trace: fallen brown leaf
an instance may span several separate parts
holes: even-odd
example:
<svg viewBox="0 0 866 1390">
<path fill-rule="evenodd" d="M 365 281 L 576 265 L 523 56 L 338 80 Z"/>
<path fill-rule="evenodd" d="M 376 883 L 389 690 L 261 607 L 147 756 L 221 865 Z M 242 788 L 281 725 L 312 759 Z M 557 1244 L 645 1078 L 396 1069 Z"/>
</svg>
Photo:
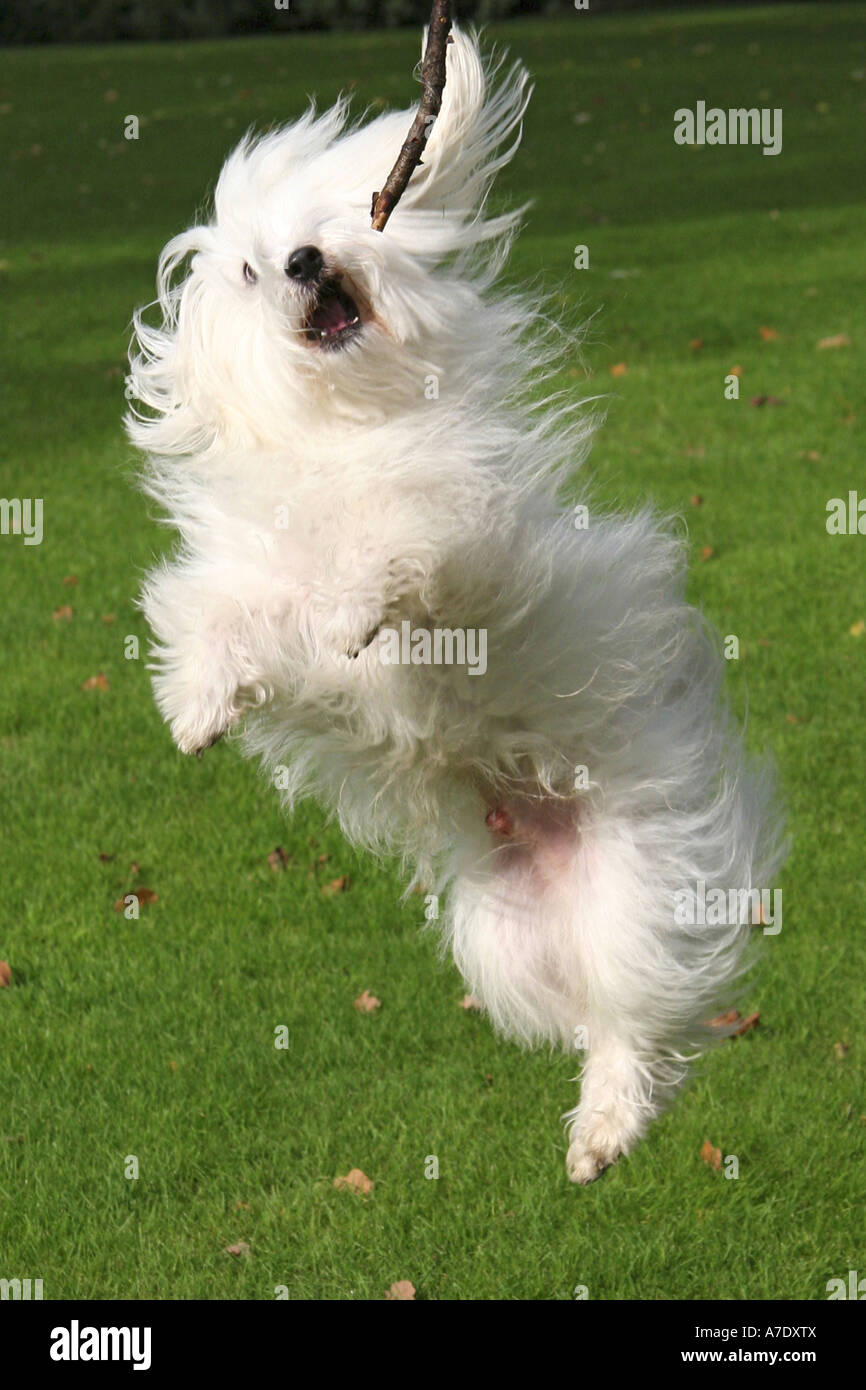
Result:
<svg viewBox="0 0 866 1390">
<path fill-rule="evenodd" d="M 727 375 L 732 375 L 738 378 L 742 376 L 743 372 L 743 368 L 739 365 L 735 365 L 729 369 Z"/>
<path fill-rule="evenodd" d="M 237 1257 L 240 1256 L 245 1257 L 249 1257 L 252 1248 L 246 1242 L 238 1242 L 224 1248 L 224 1253 Z"/>
<path fill-rule="evenodd" d="M 323 894 L 330 895 L 334 895 L 348 890 L 350 883 L 349 877 L 344 875 L 331 881 L 323 886 L 321 890 Z"/>
<path fill-rule="evenodd" d="M 79 583 L 77 574 L 71 574 L 63 578 L 62 583 L 65 586 L 75 586 Z"/>
<path fill-rule="evenodd" d="M 73 608 L 69 605 L 62 605 L 53 611 L 52 616 L 55 621 L 70 621 L 73 616 Z"/>
<path fill-rule="evenodd" d="M 733 1031 L 730 1036 L 733 1037 L 738 1037 L 757 1026 L 760 1020 L 760 1012 L 756 1012 L 744 1018 Z"/>
<path fill-rule="evenodd" d="M 778 339 L 779 335 L 777 331 L 773 327 L 761 326 L 759 329 L 760 336 L 763 341 L 772 341 Z"/>
<path fill-rule="evenodd" d="M 250 1210 L 251 1208 L 249 1203 L 242 1200 L 238 1200 L 235 1204 L 235 1209 L 240 1210 Z"/>
<path fill-rule="evenodd" d="M 700 1153 L 701 1159 L 716 1172 L 721 1172 L 722 1158 L 721 1150 L 713 1146 L 708 1139 L 702 1146 Z"/>
<path fill-rule="evenodd" d="M 834 1052 L 837 1058 L 841 1060 L 847 1055 L 850 1050 L 850 1045 L 848 1042 L 840 1041 L 836 1041 L 834 1044 Z"/>
<path fill-rule="evenodd" d="M 861 637 L 866 629 L 866 623 L 862 619 L 855 622 L 849 629 L 849 635 L 856 637 Z"/>
<path fill-rule="evenodd" d="M 367 1013 L 371 1013 L 381 1007 L 381 1001 L 371 994 L 369 990 L 365 989 L 361 995 L 354 1000 L 354 1008 L 360 1012 Z"/>
<path fill-rule="evenodd" d="M 726 1027 L 740 1018 L 739 1011 L 735 1008 L 731 1008 L 725 1012 L 709 1020 L 709 1026 L 719 1028 Z"/>
<path fill-rule="evenodd" d="M 105 690 L 109 690 L 109 682 L 102 672 L 85 680 L 82 684 L 81 688 L 85 691 L 93 689 Z"/>
<path fill-rule="evenodd" d="M 286 867 L 290 861 L 290 856 L 281 846 L 277 846 L 274 850 L 269 853 L 267 857 L 267 861 L 273 871 L 277 872 Z"/>
<path fill-rule="evenodd" d="M 628 366 L 624 361 L 611 366 L 609 370 L 612 377 L 621 377 L 626 375 L 628 371 Z"/>
<path fill-rule="evenodd" d="M 354 1168 L 348 1174 L 336 1177 L 333 1182 L 333 1186 L 338 1190 L 349 1190 L 358 1192 L 364 1195 L 368 1195 L 374 1185 L 373 1181 L 366 1176 L 360 1169 Z"/>
<path fill-rule="evenodd" d="M 481 1011 L 483 1007 L 482 1003 L 478 999 L 471 995 L 467 994 L 463 998 L 460 1003 L 460 1007 L 467 1011 Z"/>
<path fill-rule="evenodd" d="M 850 346 L 850 340 L 846 334 L 838 334 L 823 338 L 817 342 L 817 346 L 818 350 L 833 349 Z"/>
<path fill-rule="evenodd" d="M 130 891 L 115 902 L 114 907 L 115 911 L 123 911 L 127 905 L 126 899 L 133 896 L 138 899 L 139 906 L 144 906 L 149 904 L 158 900 L 158 893 L 145 887 L 141 887 Z"/>
<path fill-rule="evenodd" d="M 101 621 L 106 625 L 112 625 L 115 621 L 115 614 L 111 613 L 101 615 Z"/>
<path fill-rule="evenodd" d="M 703 348 L 704 344 L 702 339 L 698 338 L 695 338 L 690 341 L 689 346 L 693 351 L 697 351 Z"/>
<path fill-rule="evenodd" d="M 409 1280 L 400 1280 L 391 1285 L 385 1296 L 386 1300 L 403 1301 L 414 1300 L 416 1292 L 415 1288 Z"/>
<path fill-rule="evenodd" d="M 11 982 L 11 969 L 7 962 L 0 960 L 0 988 L 7 988 Z"/>
<path fill-rule="evenodd" d="M 701 561 L 707 561 L 713 557 L 715 553 L 713 547 L 709 546 L 705 546 L 701 549 L 699 557 Z"/>
<path fill-rule="evenodd" d="M 696 494 L 689 498 L 690 506 L 699 507 L 703 505 L 704 499 L 702 495 Z"/>
</svg>

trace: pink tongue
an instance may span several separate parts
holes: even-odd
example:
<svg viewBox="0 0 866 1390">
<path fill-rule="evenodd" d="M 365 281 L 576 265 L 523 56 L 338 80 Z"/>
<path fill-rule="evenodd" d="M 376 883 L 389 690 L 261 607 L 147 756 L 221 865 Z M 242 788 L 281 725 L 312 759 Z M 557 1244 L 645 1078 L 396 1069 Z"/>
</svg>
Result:
<svg viewBox="0 0 866 1390">
<path fill-rule="evenodd" d="M 335 296 L 328 299 L 318 308 L 314 317 L 314 324 L 316 329 L 331 334 L 339 331 L 348 325 L 350 321 L 346 311 L 339 298 Z"/>
</svg>

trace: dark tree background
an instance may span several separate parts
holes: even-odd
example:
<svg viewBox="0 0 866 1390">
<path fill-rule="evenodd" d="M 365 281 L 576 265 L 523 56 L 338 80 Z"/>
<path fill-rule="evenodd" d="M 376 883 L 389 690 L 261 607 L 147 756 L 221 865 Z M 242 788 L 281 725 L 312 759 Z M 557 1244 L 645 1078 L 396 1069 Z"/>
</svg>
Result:
<svg viewBox="0 0 866 1390">
<path fill-rule="evenodd" d="M 429 0 L 183 0 L 0 0 L 0 44 L 21 43 L 180 39 L 311 29 L 390 27 L 424 22 L 429 14 Z M 517 16 L 555 14 L 572 8 L 572 0 L 459 0 L 455 7 L 458 20 L 483 21 Z M 589 14 L 624 9 L 678 8 L 677 2 L 660 6 L 652 0 L 590 0 Z M 680 5 L 726 4 L 735 0 L 680 0 Z"/>
</svg>

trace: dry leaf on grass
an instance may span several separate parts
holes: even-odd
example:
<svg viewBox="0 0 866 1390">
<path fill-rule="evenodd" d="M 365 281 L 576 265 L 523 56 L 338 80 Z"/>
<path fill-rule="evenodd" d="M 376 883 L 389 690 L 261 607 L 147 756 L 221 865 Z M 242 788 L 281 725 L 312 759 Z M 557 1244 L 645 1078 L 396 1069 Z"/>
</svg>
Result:
<svg viewBox="0 0 866 1390">
<path fill-rule="evenodd" d="M 727 375 L 735 376 L 738 378 L 742 376 L 743 372 L 743 368 L 739 365 L 735 365 L 729 369 Z"/>
<path fill-rule="evenodd" d="M 833 349 L 850 346 L 850 340 L 846 334 L 838 334 L 823 338 L 817 342 L 817 346 L 818 350 Z"/>
<path fill-rule="evenodd" d="M 354 1008 L 360 1012 L 367 1013 L 371 1013 L 381 1007 L 381 1001 L 370 993 L 369 989 L 365 989 L 361 995 L 354 1000 Z"/>
<path fill-rule="evenodd" d="M 65 586 L 75 586 L 79 583 L 77 574 L 71 574 L 63 578 L 62 583 Z"/>
<path fill-rule="evenodd" d="M 466 994 L 460 1002 L 460 1007 L 467 1011 L 481 1011 L 483 1007 L 482 1002 L 472 995 Z"/>
<path fill-rule="evenodd" d="M 622 362 L 611 366 L 609 370 L 612 377 L 624 377 L 628 372 L 628 367 L 626 363 Z"/>
<path fill-rule="evenodd" d="M 703 339 L 697 338 L 690 340 L 689 347 L 694 351 L 698 351 L 704 347 Z"/>
<path fill-rule="evenodd" d="M 710 546 L 703 546 L 700 552 L 699 560 L 706 562 L 715 555 L 714 548 Z"/>
<path fill-rule="evenodd" d="M 761 326 L 759 329 L 760 336 L 763 341 L 772 341 L 778 339 L 779 335 L 777 331 L 774 328 L 766 326 Z"/>
<path fill-rule="evenodd" d="M 11 969 L 7 962 L 0 960 L 0 988 L 8 988 L 11 982 Z"/>
<path fill-rule="evenodd" d="M 414 1300 L 416 1291 L 411 1282 L 407 1280 L 401 1280 L 392 1284 L 385 1295 L 386 1300 L 403 1301 Z"/>
<path fill-rule="evenodd" d="M 341 892 L 347 891 L 350 883 L 348 876 L 341 876 L 322 886 L 321 892 L 326 895 L 335 895 Z"/>
<path fill-rule="evenodd" d="M 249 1257 L 252 1248 L 246 1242 L 238 1242 L 224 1248 L 224 1253 L 237 1257 L 240 1256 L 245 1257 Z"/>
<path fill-rule="evenodd" d="M 73 617 L 73 608 L 69 605 L 62 605 L 53 611 L 52 615 L 53 621 L 70 621 Z"/>
<path fill-rule="evenodd" d="M 374 1184 L 359 1168 L 351 1169 L 348 1174 L 336 1177 L 333 1181 L 334 1188 L 338 1190 L 348 1190 L 358 1192 L 364 1195 L 369 1194 Z"/>
<path fill-rule="evenodd" d="M 700 1153 L 700 1156 L 703 1161 L 716 1172 L 721 1172 L 722 1158 L 721 1149 L 714 1147 L 708 1140 L 703 1143 Z"/>
<path fill-rule="evenodd" d="M 737 1021 L 740 1017 L 739 1011 L 735 1008 L 732 1008 L 727 1011 L 709 1020 L 709 1026 L 717 1028 L 724 1028 Z"/>
<path fill-rule="evenodd" d="M 101 620 L 106 626 L 110 626 L 114 623 L 116 619 L 114 613 L 109 613 L 101 615 Z"/>
<path fill-rule="evenodd" d="M 841 1060 L 845 1057 L 850 1050 L 850 1045 L 848 1042 L 840 1041 L 836 1041 L 834 1044 L 834 1052 L 837 1058 Z"/>
<path fill-rule="evenodd" d="M 87 691 L 92 689 L 109 690 L 109 683 L 104 674 L 100 672 L 96 675 L 89 678 L 82 683 L 82 690 Z"/>
<path fill-rule="evenodd" d="M 862 619 L 855 622 L 849 629 L 849 635 L 856 637 L 861 637 L 866 629 L 866 623 Z"/>
<path fill-rule="evenodd" d="M 273 871 L 278 872 L 289 864 L 291 857 L 281 846 L 277 846 L 267 855 L 267 861 Z"/>
<path fill-rule="evenodd" d="M 735 1007 L 707 1021 L 709 1026 L 726 1032 L 729 1037 L 737 1037 L 755 1027 L 760 1019 L 760 1013 L 756 1012 L 743 1019 Z M 731 1028 L 731 1024 L 737 1024 L 736 1028 Z"/>
<path fill-rule="evenodd" d="M 699 507 L 703 505 L 704 499 L 702 495 L 696 494 L 691 496 L 689 500 L 692 507 Z"/>
<path fill-rule="evenodd" d="M 115 911 L 123 911 L 129 904 L 127 900 L 133 897 L 137 899 L 139 906 L 145 906 L 158 900 L 158 895 L 155 891 L 145 887 L 140 887 L 130 891 L 115 902 L 114 907 Z"/>
</svg>

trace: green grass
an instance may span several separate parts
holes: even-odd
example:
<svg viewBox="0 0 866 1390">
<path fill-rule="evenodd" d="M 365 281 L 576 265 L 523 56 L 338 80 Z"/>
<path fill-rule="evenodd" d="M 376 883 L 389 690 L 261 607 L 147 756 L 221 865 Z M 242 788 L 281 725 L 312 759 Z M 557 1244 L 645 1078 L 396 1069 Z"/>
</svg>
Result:
<svg viewBox="0 0 866 1390">
<path fill-rule="evenodd" d="M 775 750 L 796 844 L 782 879 L 785 920 L 749 990 L 761 1027 L 716 1052 L 638 1150 L 588 1191 L 567 1184 L 558 1114 L 575 1100 L 574 1059 L 516 1050 L 459 1007 L 461 983 L 422 928 L 422 899 L 400 906 L 394 869 L 357 857 L 312 806 L 284 824 L 273 793 L 230 745 L 192 762 L 176 754 L 151 700 L 144 660 L 124 660 L 124 635 L 147 636 L 133 604 L 142 571 L 168 539 L 130 482 L 132 462 L 119 425 L 130 309 L 151 297 L 157 250 L 192 218 L 230 145 L 249 123 L 294 116 L 311 90 L 325 103 L 351 82 L 360 101 L 410 101 L 417 36 L 408 33 L 5 53 L 0 81 L 4 495 L 44 498 L 44 544 L 1 536 L 0 957 L 11 962 L 14 985 L 0 994 L 0 1277 L 43 1277 L 46 1297 L 269 1298 L 280 1283 L 295 1297 L 379 1299 L 393 1280 L 411 1279 L 422 1298 L 569 1298 L 578 1283 L 602 1299 L 824 1298 L 826 1280 L 866 1266 L 862 1223 L 866 1137 L 862 697 L 866 641 L 848 630 L 866 615 L 866 538 L 826 535 L 826 500 L 863 486 L 865 5 L 827 5 L 592 19 L 574 13 L 495 31 L 530 65 L 537 82 L 523 149 L 502 189 L 536 201 L 512 269 L 560 286 L 566 315 L 597 313 L 585 353 L 594 389 L 614 393 L 588 469 L 603 500 L 627 505 L 647 497 L 685 516 L 694 553 L 691 595 L 742 648 L 728 675 L 735 706 L 749 709 L 750 743 Z M 672 141 L 674 109 L 707 104 L 782 106 L 785 150 L 774 159 L 753 148 L 680 149 Z M 739 1179 L 727 1182 L 699 1161 L 704 1139 L 739 1157 Z M 134 924 L 112 906 L 135 881 L 160 895 Z M 333 1190 L 333 1178 L 358 1166 L 376 1182 L 366 1199 Z M 741 400 L 725 401 L 722 378 L 733 364 L 742 367 Z M 367 987 L 383 1001 L 379 1013 L 362 1017 L 352 1002 Z M 282 843 L 294 860 L 274 873 L 265 856 Z M 346 872 L 350 891 L 328 898 L 320 885 Z M 590 244 L 591 269 L 571 269 L 576 244 Z M 142 118 L 137 144 L 121 137 L 127 113 Z M 847 334 L 850 347 L 818 351 L 819 338 Z M 110 689 L 83 691 L 81 683 L 101 670 Z M 289 1050 L 274 1049 L 276 1025 L 289 1026 Z M 128 1154 L 141 1162 L 138 1182 L 123 1177 Z M 439 1156 L 439 1181 L 423 1176 L 428 1154 Z M 249 1259 L 222 1253 L 234 1241 L 250 1244 Z M 588 390 L 577 362 L 564 384 Z M 784 406 L 749 404 L 758 394 L 783 398 Z"/>
</svg>

